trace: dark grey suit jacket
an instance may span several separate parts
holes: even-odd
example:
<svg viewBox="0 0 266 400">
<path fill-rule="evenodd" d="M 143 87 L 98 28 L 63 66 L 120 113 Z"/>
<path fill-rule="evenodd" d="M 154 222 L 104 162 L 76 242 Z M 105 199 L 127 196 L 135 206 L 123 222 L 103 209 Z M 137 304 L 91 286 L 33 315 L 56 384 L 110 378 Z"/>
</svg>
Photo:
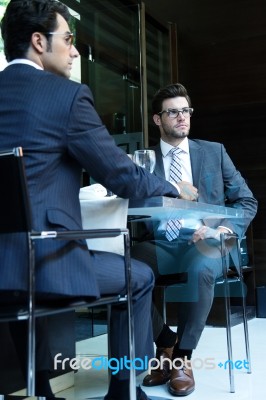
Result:
<svg viewBox="0 0 266 400">
<path fill-rule="evenodd" d="M 233 163 L 222 144 L 203 140 L 189 139 L 189 147 L 192 171 L 193 184 L 198 190 L 199 195 L 198 202 L 237 208 L 242 208 L 244 211 L 244 218 L 238 219 L 225 220 L 203 221 L 209 226 L 216 227 L 220 225 L 226 226 L 239 235 L 240 238 L 243 237 L 248 226 L 256 214 L 257 210 L 257 202 L 240 173 L 235 167 Z M 154 174 L 165 179 L 165 175 L 160 144 L 151 148 L 155 150 L 156 156 L 156 165 Z"/>
<path fill-rule="evenodd" d="M 88 87 L 27 65 L 17 64 L 9 66 L 0 73 L 0 148 L 4 149 L 23 146 L 32 207 L 34 226 L 35 230 L 82 229 L 79 199 L 79 193 L 82 168 L 86 169 L 94 179 L 118 195 L 125 198 L 142 198 L 159 195 L 177 196 L 178 192 L 172 185 L 161 178 L 155 177 L 135 165 L 122 150 L 117 147 L 94 109 L 92 96 Z M 36 244 L 37 273 L 36 284 L 37 292 L 54 293 L 76 296 L 99 296 L 99 289 L 91 263 L 91 256 L 86 247 L 85 242 L 46 241 Z M 26 268 L 27 252 L 23 244 L 23 235 L 8 234 L 0 236 L 0 289 L 21 290 L 26 289 L 27 275 Z"/>
</svg>

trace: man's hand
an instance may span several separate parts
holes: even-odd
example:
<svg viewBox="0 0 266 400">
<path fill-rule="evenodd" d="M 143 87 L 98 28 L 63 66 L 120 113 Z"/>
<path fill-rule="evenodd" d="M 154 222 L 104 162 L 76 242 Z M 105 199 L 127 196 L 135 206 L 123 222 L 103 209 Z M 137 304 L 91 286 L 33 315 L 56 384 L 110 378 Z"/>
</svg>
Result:
<svg viewBox="0 0 266 400">
<path fill-rule="evenodd" d="M 179 190 L 179 198 L 181 199 L 193 201 L 197 201 L 198 197 L 198 189 L 195 187 L 190 183 L 185 181 L 181 181 L 176 184 L 178 186 Z"/>
<path fill-rule="evenodd" d="M 211 238 L 215 239 L 219 241 L 220 239 L 220 234 L 223 233 L 228 233 L 228 230 L 219 227 L 215 229 L 205 226 L 203 226 L 194 232 L 194 233 L 192 237 L 191 242 L 195 243 L 199 241 L 204 239 Z"/>
</svg>

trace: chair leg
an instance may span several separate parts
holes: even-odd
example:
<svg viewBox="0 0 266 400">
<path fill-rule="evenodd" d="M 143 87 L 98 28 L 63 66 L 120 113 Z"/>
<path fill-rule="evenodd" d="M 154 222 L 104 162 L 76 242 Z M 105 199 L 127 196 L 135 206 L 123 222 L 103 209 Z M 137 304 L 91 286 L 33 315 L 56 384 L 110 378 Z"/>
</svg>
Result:
<svg viewBox="0 0 266 400">
<path fill-rule="evenodd" d="M 249 336 L 247 319 L 246 302 L 246 296 L 245 285 L 243 279 L 243 275 L 242 264 L 240 248 L 240 242 L 241 241 L 237 240 L 237 247 L 239 263 L 240 267 L 239 272 L 239 278 L 241 287 L 242 307 L 243 322 L 244 330 L 245 344 L 246 354 L 246 358 L 248 365 L 248 373 L 252 373 L 251 366 L 250 348 L 249 343 Z"/>
<path fill-rule="evenodd" d="M 134 329 L 134 321 L 133 314 L 132 295 L 131 272 L 130 243 L 129 235 L 128 233 L 124 235 L 124 245 L 125 253 L 124 258 L 125 262 L 126 280 L 127 299 L 128 321 L 128 330 L 129 348 L 129 352 L 130 360 L 134 361 L 135 357 L 135 352 Z M 136 400 L 136 377 L 134 369 L 130 367 L 130 400 Z"/>
<path fill-rule="evenodd" d="M 246 355 L 246 359 L 248 363 L 248 373 L 250 373 L 252 372 L 251 365 L 250 350 L 249 341 L 249 336 L 247 319 L 246 304 L 245 292 L 244 283 L 242 279 L 241 280 L 241 285 L 242 299 L 243 319 L 244 332 L 245 340 Z"/>
<path fill-rule="evenodd" d="M 224 295 L 225 295 L 226 321 L 227 340 L 229 367 L 230 392 L 234 393 L 235 391 L 234 377 L 233 366 L 232 346 L 231 331 L 231 315 L 230 292 L 227 274 L 228 271 L 227 264 L 225 239 L 226 235 L 222 233 L 221 238 L 221 248 L 223 267 L 224 284 L 225 291 Z M 249 342 L 248 325 L 247 321 L 246 302 L 246 298 L 245 287 L 243 279 L 242 264 L 240 248 L 240 241 L 235 235 L 238 260 L 238 264 L 237 268 L 239 281 L 241 286 L 242 308 L 243 321 L 245 342 L 246 355 L 246 359 L 248 363 L 248 373 L 251 373 L 250 349 Z"/>
<path fill-rule="evenodd" d="M 164 287 L 162 288 L 163 304 L 163 320 L 166 325 L 167 317 L 167 313 L 166 309 L 167 311 L 166 300 L 166 288 Z"/>
<path fill-rule="evenodd" d="M 112 308 L 110 304 L 108 304 L 107 307 L 107 325 L 108 333 L 107 337 L 108 345 L 108 357 L 111 353 L 110 332 L 111 314 L 111 308 Z M 111 378 L 111 371 L 112 370 L 108 369 L 108 386 L 109 386 Z"/>
<path fill-rule="evenodd" d="M 228 268 L 227 263 L 227 251 L 225 243 L 225 237 L 223 233 L 221 236 L 221 252 L 223 272 L 224 282 L 224 294 L 225 302 L 226 324 L 227 345 L 228 357 L 228 366 L 229 374 L 230 390 L 231 394 L 235 392 L 234 373 L 232 366 L 233 361 L 232 346 L 231 323 L 231 313 L 230 292 L 229 285 L 227 275 Z"/>
<path fill-rule="evenodd" d="M 34 268 L 35 258 L 34 243 L 29 237 L 28 241 L 29 245 L 29 290 L 28 313 L 28 355 L 27 378 L 27 396 L 34 396 L 35 394 L 35 343 L 35 337 L 36 333 L 35 328 L 35 300 L 34 296 L 35 288 L 35 266 Z"/>
<path fill-rule="evenodd" d="M 231 312 L 230 295 L 229 284 L 226 276 L 224 285 L 225 289 L 225 302 L 226 324 L 227 345 L 228 357 L 228 365 L 229 373 L 230 391 L 231 393 L 235 393 L 234 373 L 232 365 L 233 361 L 232 346 L 231 323 Z"/>
</svg>

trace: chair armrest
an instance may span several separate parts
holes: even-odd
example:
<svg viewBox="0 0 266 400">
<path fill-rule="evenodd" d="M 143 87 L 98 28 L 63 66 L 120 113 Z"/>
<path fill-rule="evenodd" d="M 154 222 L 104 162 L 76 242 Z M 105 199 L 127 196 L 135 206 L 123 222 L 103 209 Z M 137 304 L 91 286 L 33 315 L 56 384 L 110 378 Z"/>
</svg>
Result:
<svg viewBox="0 0 266 400">
<path fill-rule="evenodd" d="M 100 238 L 115 237 L 120 235 L 124 235 L 128 234 L 128 229 L 90 229 L 88 230 L 82 230 L 60 231 L 51 231 L 31 232 L 30 236 L 32 240 L 39 239 L 46 239 L 50 238 L 54 239 L 73 240 L 79 239 Z"/>
</svg>

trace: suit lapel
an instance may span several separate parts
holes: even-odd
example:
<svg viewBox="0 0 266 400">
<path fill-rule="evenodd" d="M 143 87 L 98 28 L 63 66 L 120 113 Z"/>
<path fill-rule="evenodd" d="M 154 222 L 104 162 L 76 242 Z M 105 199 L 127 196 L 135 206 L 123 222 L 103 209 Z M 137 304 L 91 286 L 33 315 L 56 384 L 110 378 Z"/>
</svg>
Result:
<svg viewBox="0 0 266 400">
<path fill-rule="evenodd" d="M 192 172 L 193 184 L 195 187 L 199 187 L 199 184 L 201 173 L 203 161 L 203 151 L 201 147 L 201 146 L 192 140 L 189 139 L 189 147 L 191 163 Z M 165 174 L 162 155 L 160 145 L 160 143 L 155 146 L 151 147 L 155 152 L 156 156 L 156 164 L 154 172 L 154 174 L 161 177 L 165 179 Z"/>
<path fill-rule="evenodd" d="M 199 189 L 199 185 L 202 168 L 203 160 L 203 152 L 202 148 L 198 144 L 191 140 L 189 140 L 189 146 L 191 165 L 192 171 L 193 185 Z"/>
<path fill-rule="evenodd" d="M 155 175 L 165 179 L 165 173 L 164 168 L 162 155 L 160 146 L 160 142 L 159 144 L 151 148 L 152 149 L 155 151 L 156 159 L 156 164 L 154 172 Z"/>
</svg>

